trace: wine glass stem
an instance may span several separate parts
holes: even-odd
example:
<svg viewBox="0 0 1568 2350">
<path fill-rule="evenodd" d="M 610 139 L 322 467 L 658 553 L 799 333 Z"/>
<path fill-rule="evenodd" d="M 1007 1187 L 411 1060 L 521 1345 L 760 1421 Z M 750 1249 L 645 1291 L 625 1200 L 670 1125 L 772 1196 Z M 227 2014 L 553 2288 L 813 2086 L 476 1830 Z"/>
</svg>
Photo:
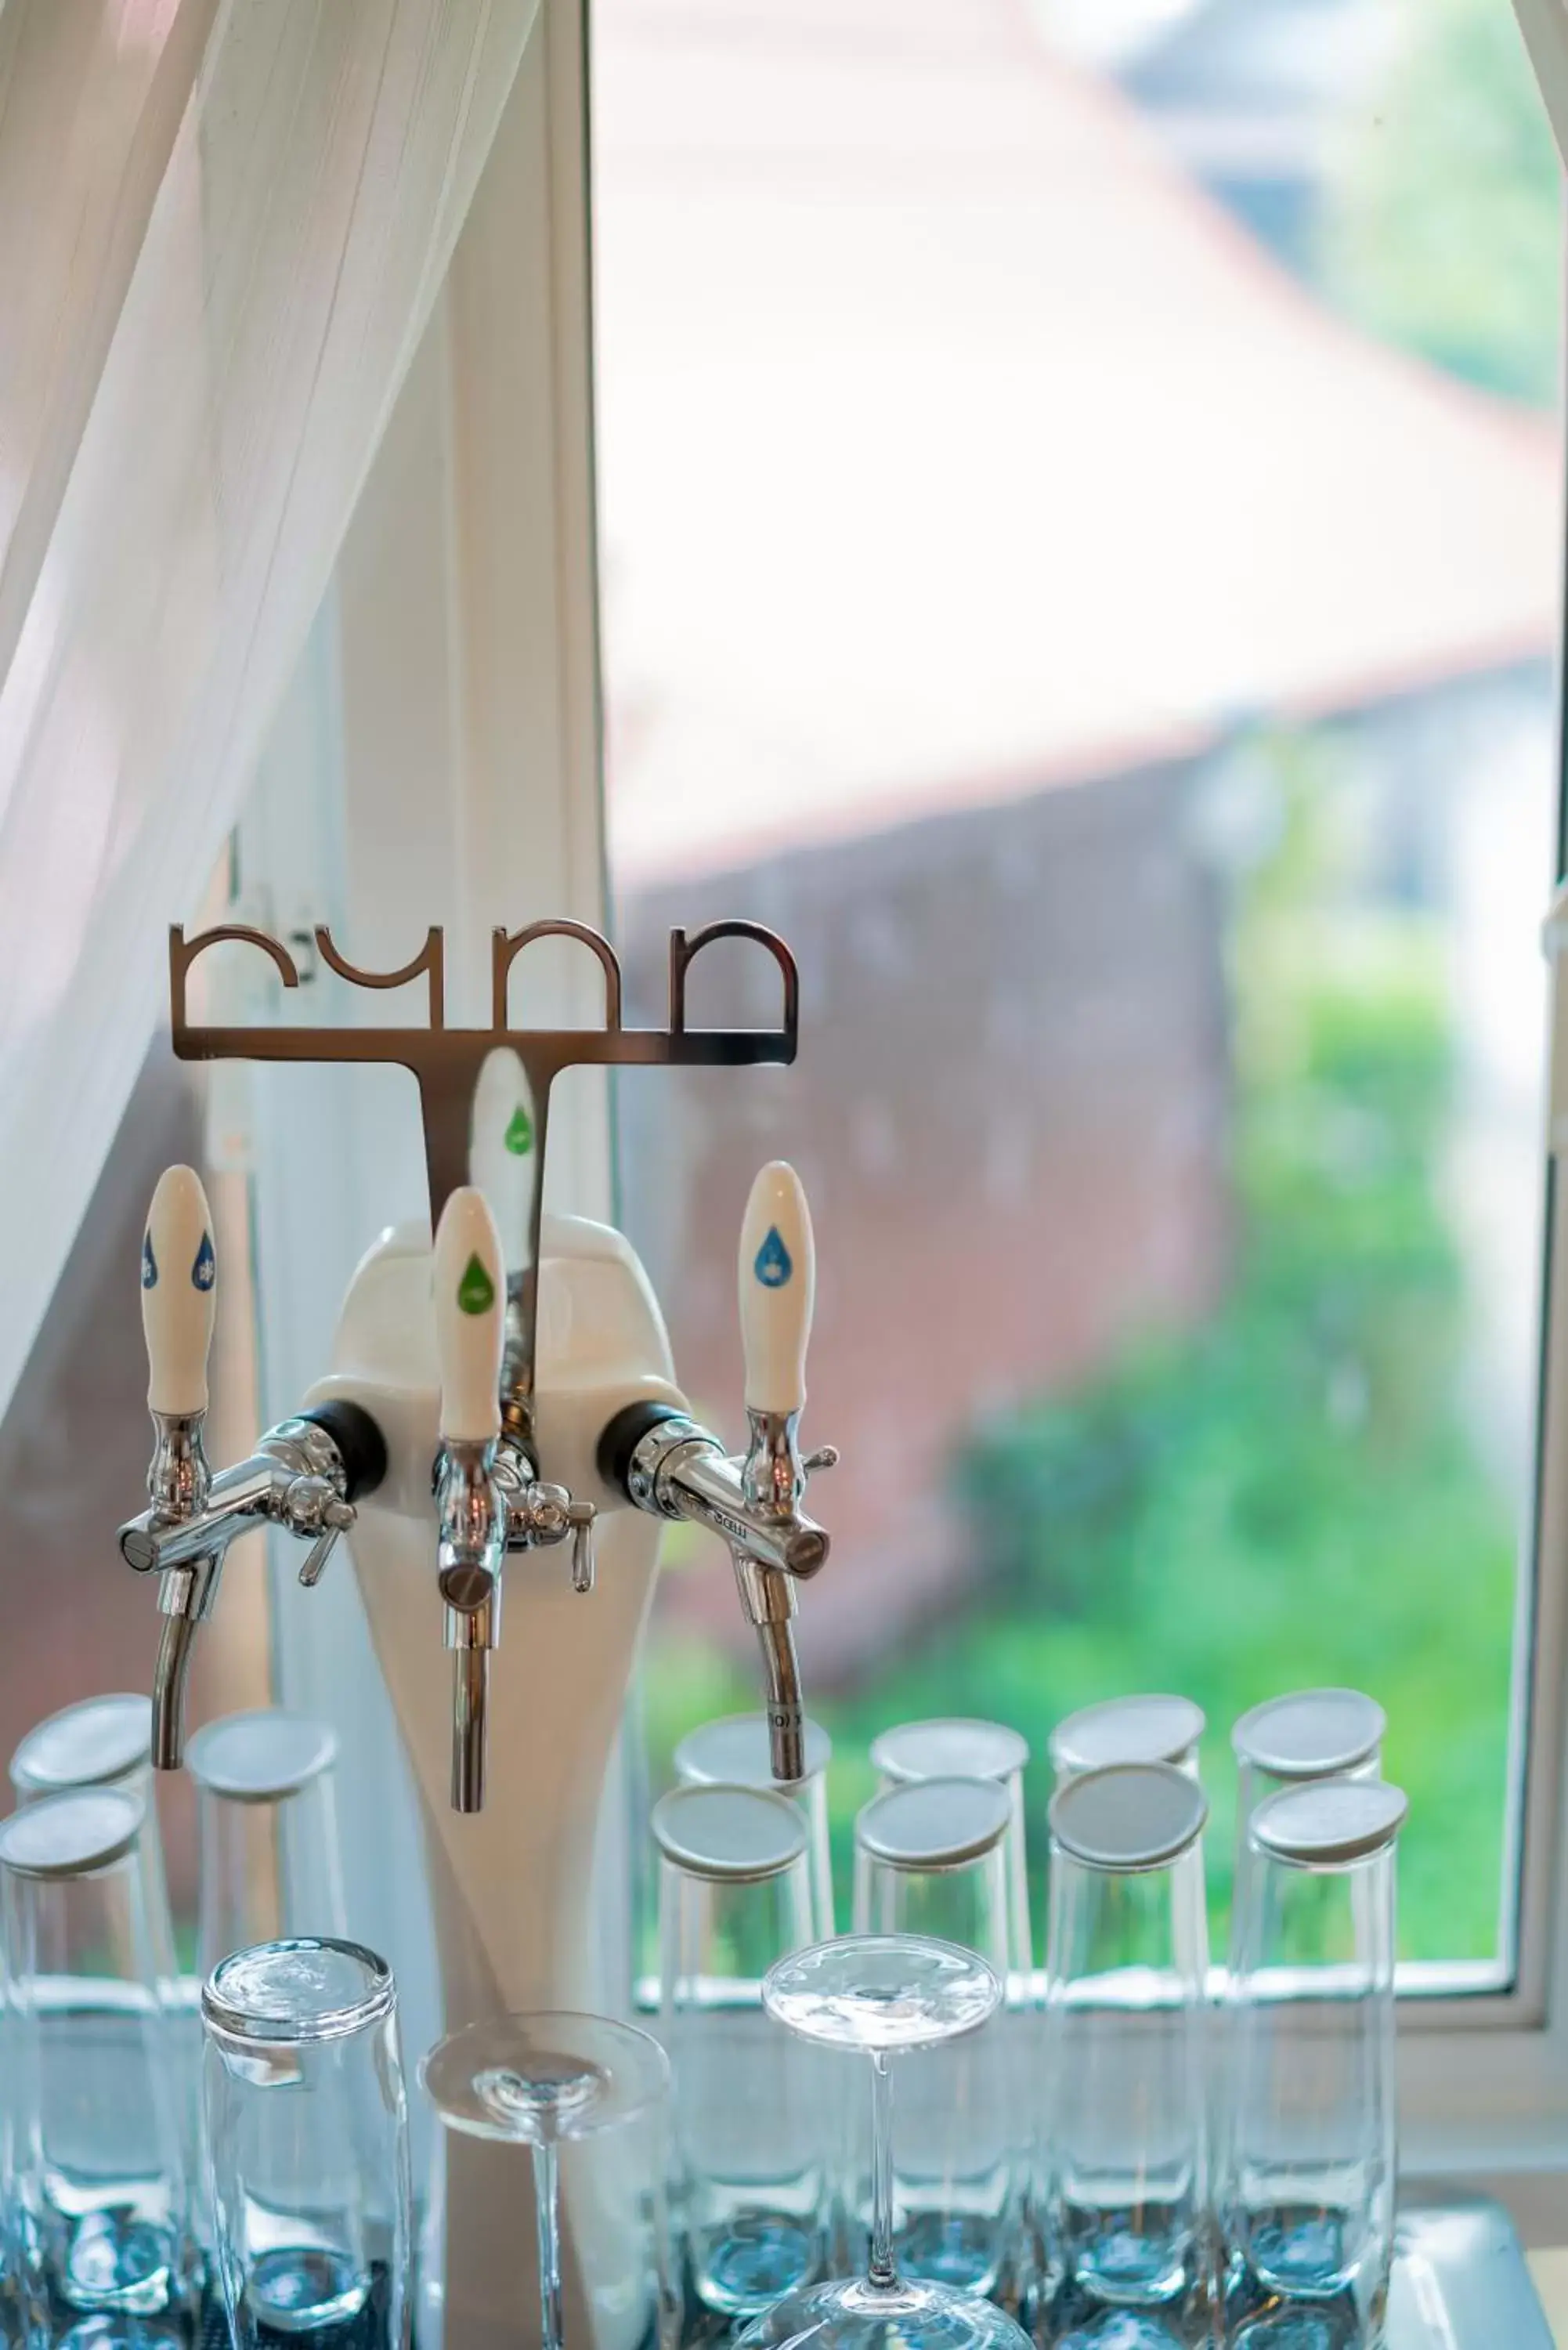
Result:
<svg viewBox="0 0 1568 2350">
<path fill-rule="evenodd" d="M 871 2174 L 872 2207 L 868 2279 L 874 2287 L 890 2287 L 898 2282 L 893 2254 L 894 2198 L 892 2141 L 892 2075 L 887 2052 L 877 2048 L 871 2052 L 872 2077 L 871 2126 Z"/>
<path fill-rule="evenodd" d="M 552 2138 L 543 2138 L 533 2146 L 533 2160 L 537 2237 L 542 2350 L 562 2350 L 562 2306 L 557 2147 Z"/>
</svg>

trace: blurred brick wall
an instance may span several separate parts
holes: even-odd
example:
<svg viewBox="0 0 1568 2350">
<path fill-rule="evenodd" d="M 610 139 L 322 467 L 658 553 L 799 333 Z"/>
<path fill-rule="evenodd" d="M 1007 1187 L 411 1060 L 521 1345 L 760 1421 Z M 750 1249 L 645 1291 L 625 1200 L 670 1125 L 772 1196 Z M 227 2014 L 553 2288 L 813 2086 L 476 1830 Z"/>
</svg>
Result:
<svg viewBox="0 0 1568 2350">
<path fill-rule="evenodd" d="M 620 1086 L 622 1221 L 646 1258 L 671 1326 L 680 1378 L 732 1442 L 742 1430 L 734 1256 L 741 1211 L 755 1168 L 776 1154 L 797 1163 L 813 1201 L 820 1280 L 805 1435 L 840 1445 L 844 1461 L 815 1492 L 836 1555 L 810 1598 L 806 1644 L 818 1676 L 834 1673 L 947 1601 L 974 1565 L 945 1501 L 949 1468 L 968 1428 L 1000 1402 L 1069 1387 L 1106 1359 L 1127 1334 L 1192 1320 L 1215 1299 L 1228 1249 L 1228 1055 L 1220 883 L 1196 840 L 1197 769 L 1165 766 L 786 856 L 748 869 L 628 895 L 619 910 L 631 1017 L 663 1024 L 668 929 L 735 914 L 765 921 L 789 941 L 803 973 L 800 1056 L 792 1071 L 639 1071 Z M 776 974 L 760 952 L 721 943 L 692 973 L 692 1019 L 776 1020 Z M 697 1617 L 727 1644 L 746 1645 L 726 1573 L 666 1578 L 660 1607 Z"/>
</svg>

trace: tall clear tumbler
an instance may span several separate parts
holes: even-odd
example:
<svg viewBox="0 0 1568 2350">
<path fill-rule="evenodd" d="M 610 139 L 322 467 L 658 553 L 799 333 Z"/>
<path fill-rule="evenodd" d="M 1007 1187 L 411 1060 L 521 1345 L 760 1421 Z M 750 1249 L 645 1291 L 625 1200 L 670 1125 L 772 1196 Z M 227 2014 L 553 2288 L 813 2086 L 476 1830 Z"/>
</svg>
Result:
<svg viewBox="0 0 1568 2350">
<path fill-rule="evenodd" d="M 1007 1789 L 1012 1809 L 1004 1846 L 1007 1886 L 1009 1955 L 1006 1991 L 1009 2004 L 1016 2009 L 1028 2003 L 1033 1961 L 1026 1853 L 1023 1780 L 1031 1752 L 1023 1735 L 1007 1725 L 968 1717 L 937 1718 L 897 1725 L 880 1733 L 871 1745 L 870 1759 L 883 1790 L 938 1778 L 978 1778 L 994 1781 Z"/>
<path fill-rule="evenodd" d="M 810 1718 L 803 1722 L 805 1776 L 799 1783 L 783 1784 L 772 1776 L 770 1729 L 765 1713 L 756 1712 L 717 1718 L 700 1726 L 678 1742 L 673 1758 L 674 1772 L 681 1785 L 728 1785 L 774 1791 L 797 1804 L 806 1819 L 813 1908 L 813 1941 L 831 1939 L 836 1930 L 826 1781 L 833 1750 L 827 1732 Z"/>
<path fill-rule="evenodd" d="M 1014 2303 L 1025 2279 L 1026 2248 L 1022 2223 L 1024 2103 L 1016 2091 L 1014 2045 L 1001 2013 L 968 2037 L 919 2049 L 904 2058 L 899 2085 L 900 2115 L 895 2178 L 895 2254 L 901 2272 L 974 2294 Z M 864 1806 L 856 1824 L 855 1932 L 865 1937 L 925 1937 L 975 1953 L 1002 1982 L 1008 1972 L 1012 1916 L 1006 1851 L 1013 1802 L 1005 1783 L 952 1776 L 895 1785 Z M 846 2201 L 858 2240 L 868 2227 L 872 2205 L 868 2140 L 859 2138 Z M 861 2240 L 848 2249 L 857 2261 Z"/>
<path fill-rule="evenodd" d="M 133 2329 L 161 2340 L 182 2333 L 193 2317 L 200 2275 L 190 2232 L 178 2091 L 140 1842 L 146 1817 L 140 1799 L 117 1789 L 42 1797 L 0 1824 L 0 1897 L 7 2002 L 5 2170 L 0 2199 L 10 2210 L 18 2292 L 32 2340 L 106 2342 Z"/>
<path fill-rule="evenodd" d="M 1322 2339 L 1335 2350 L 1359 2350 L 1381 2341 L 1392 2258 L 1397 2158 L 1394 1988 L 1397 1838 L 1407 1807 L 1403 1792 L 1378 1781 L 1319 1781 L 1271 1797 L 1253 1813 L 1247 1902 L 1234 1922 L 1231 1979 L 1231 2112 L 1220 2205 L 1225 2241 L 1227 2339 L 1244 2350 Z"/>
<path fill-rule="evenodd" d="M 762 1980 L 774 1961 L 812 1943 L 814 1910 L 807 1824 L 794 1804 L 765 1789 L 689 1784 L 661 1798 L 651 1817 L 659 1855 L 660 2035 L 673 2067 L 678 2214 L 684 2235 L 691 2292 L 703 2307 L 729 2317 L 749 2317 L 823 2272 L 827 2244 L 827 2099 L 831 2089 L 821 2052 L 768 2026 L 762 2009 Z"/>
<path fill-rule="evenodd" d="M 151 1771 L 151 1703 L 146 1695 L 110 1693 L 80 1700 L 41 1721 L 22 1738 L 11 1759 L 9 1773 L 19 1804 L 27 1804 L 50 1795 L 98 1788 L 115 1789 L 136 1797 L 144 1806 L 144 1817 L 137 1848 L 147 1914 L 167 2004 L 180 2009 L 179 1973 Z"/>
<path fill-rule="evenodd" d="M 186 1767 L 198 1790 L 200 1873 L 197 1965 L 203 1981 L 229 1954 L 261 1943 L 302 1936 L 343 1939 L 347 1930 L 343 1874 L 333 1789 L 337 1739 L 328 1725 L 304 1714 L 273 1707 L 235 1714 L 207 1724 L 187 1742 Z"/>
<path fill-rule="evenodd" d="M 202 1989 L 203 2095 L 217 2264 L 234 2350 L 262 2350 L 280 2335 L 324 2337 L 371 2313 L 377 2341 L 397 2350 L 408 2340 L 410 2191 L 406 2103 L 392 1972 L 376 1954 L 348 1940 L 299 1937 L 234 1953 L 222 1961 Z"/>
<path fill-rule="evenodd" d="M 1238 1719 L 1231 1733 L 1238 1776 L 1233 1910 L 1242 1907 L 1252 1855 L 1249 1834 L 1251 1817 L 1262 1802 L 1287 1788 L 1331 1777 L 1374 1780 L 1381 1775 L 1381 1746 L 1386 1725 L 1384 1709 L 1363 1691 L 1329 1687 L 1289 1693 L 1260 1703 Z"/>
<path fill-rule="evenodd" d="M 1166 2350 L 1205 2317 L 1210 2296 L 1203 2039 L 1207 1935 L 1201 1840 L 1208 1808 L 1200 1788 L 1175 1765 L 1108 1766 L 1075 1778 L 1054 1797 L 1045 2049 L 1046 2291 L 1052 2340 L 1077 2350 L 1112 2329 L 1118 2350 Z"/>
</svg>

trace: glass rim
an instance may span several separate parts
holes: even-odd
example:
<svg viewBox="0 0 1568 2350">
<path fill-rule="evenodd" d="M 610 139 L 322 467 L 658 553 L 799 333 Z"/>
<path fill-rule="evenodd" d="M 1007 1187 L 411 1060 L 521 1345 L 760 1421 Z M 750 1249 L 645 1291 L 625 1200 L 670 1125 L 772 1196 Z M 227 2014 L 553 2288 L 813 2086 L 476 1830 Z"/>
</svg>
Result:
<svg viewBox="0 0 1568 2350">
<path fill-rule="evenodd" d="M 808 1824 L 798 1804 L 772 1788 L 710 1782 L 687 1782 L 669 1791 L 653 1805 L 649 1825 L 662 1861 L 684 1875 L 714 1884 L 761 1884 L 778 1878 L 807 1857 L 810 1840 Z M 711 1833 L 704 1838 L 700 1830 L 704 1824 Z"/>
<path fill-rule="evenodd" d="M 16 1792 L 36 1796 L 119 1785 L 120 1782 L 151 1766 L 151 1699 L 133 1692 L 108 1691 L 74 1701 L 36 1722 L 19 1741 L 10 1759 L 9 1776 Z"/>
<path fill-rule="evenodd" d="M 134 1851 L 149 1816 L 144 1797 L 125 1788 L 86 1786 L 40 1797 L 20 1807 L 0 1825 L 0 1867 L 14 1877 L 37 1882 L 90 1879 L 123 1864 Z"/>
<path fill-rule="evenodd" d="M 770 1767 L 768 1715 L 763 1711 L 738 1712 L 712 1718 L 685 1734 L 673 1751 L 672 1763 L 678 1784 L 744 1786 L 777 1792 L 797 1798 L 822 1780 L 832 1760 L 832 1742 L 825 1728 L 808 1716 L 802 1724 L 805 1766 L 802 1780 L 787 1783 L 774 1779 Z M 715 1745 L 725 1751 L 711 1762 L 705 1750 Z"/>
<path fill-rule="evenodd" d="M 1286 1867 L 1320 1874 L 1341 1872 L 1362 1866 L 1394 1849 L 1409 1811 L 1405 1791 L 1388 1782 L 1359 1780 L 1343 1774 L 1284 1786 L 1256 1805 L 1248 1823 L 1248 1841 L 1255 1859 Z"/>
<path fill-rule="evenodd" d="M 1053 1850 L 1082 1867 L 1104 1876 L 1143 1875 L 1171 1868 L 1199 1849 L 1210 1809 L 1202 1786 L 1175 1764 L 1160 1762 L 1108 1764 L 1077 1774 L 1056 1791 L 1047 1810 Z M 1139 1792 L 1167 1798 L 1168 1816 L 1138 1827 L 1136 1814 L 1129 1817 L 1118 1799 L 1128 1793 L 1136 1799 Z M 1074 1814 L 1088 1811 L 1090 1825 L 1075 1824 Z"/>
<path fill-rule="evenodd" d="M 324 1721 L 293 1709 L 265 1707 L 236 1711 L 204 1724 L 186 1742 L 185 1768 L 202 1794 L 256 1806 L 283 1802 L 317 1783 L 337 1763 L 338 1742 L 336 1731 Z"/>
<path fill-rule="evenodd" d="M 954 1874 L 974 1868 L 1002 1849 L 1014 1818 L 1012 1799 L 1004 1782 L 989 1777 L 949 1774 L 897 1783 L 870 1798 L 857 1814 L 854 1830 L 856 1851 L 876 1865 L 904 1875 Z M 925 1822 L 920 1833 L 889 1834 L 887 1823 L 911 1813 Z"/>
<path fill-rule="evenodd" d="M 319 2043 L 350 2037 L 396 2012 L 396 1981 L 389 1963 L 367 1946 L 343 1938 L 300 1936 L 254 1945 L 223 1958 L 202 1986 L 201 2009 L 204 2030 L 228 2042 L 269 2048 Z M 327 1952 L 351 1961 L 364 1974 L 365 1987 L 358 1997 L 300 2012 L 272 2010 L 224 1995 L 225 1977 L 263 1954 L 281 1958 L 305 1952 Z"/>
<path fill-rule="evenodd" d="M 1091 1769 L 1155 1762 L 1179 1764 L 1194 1751 L 1207 1730 L 1207 1716 L 1196 1701 L 1175 1691 L 1127 1692 L 1079 1708 L 1058 1722 L 1049 1735 L 1048 1754 L 1054 1768 L 1079 1773 Z M 1138 1725 L 1145 1733 L 1139 1738 L 1125 1728 L 1116 1752 L 1096 1752 L 1082 1742 L 1086 1729 Z"/>
<path fill-rule="evenodd" d="M 929 1717 L 893 1725 L 878 1733 L 870 1745 L 868 1758 L 876 1773 L 895 1785 L 919 1783 L 931 1778 L 976 1777 L 1003 1783 L 1027 1769 L 1032 1757 L 1027 1739 L 1012 1725 L 975 1716 L 952 1715 Z M 959 1762 L 947 1755 L 933 1768 L 907 1755 L 905 1747 L 919 1748 L 922 1743 L 955 1745 L 968 1750 Z"/>
<path fill-rule="evenodd" d="M 1365 1692 L 1342 1686 L 1288 1691 L 1259 1702 L 1238 1718 L 1231 1729 L 1231 1749 L 1238 1762 L 1288 1783 L 1349 1773 L 1362 1766 L 1379 1751 L 1388 1725 L 1384 1707 Z M 1293 1708 L 1310 1717 L 1313 1711 L 1331 1718 L 1337 1712 L 1339 1735 L 1322 1741 L 1313 1753 L 1270 1744 L 1267 1726 Z M 1355 1717 L 1356 1728 L 1344 1726 Z"/>
</svg>

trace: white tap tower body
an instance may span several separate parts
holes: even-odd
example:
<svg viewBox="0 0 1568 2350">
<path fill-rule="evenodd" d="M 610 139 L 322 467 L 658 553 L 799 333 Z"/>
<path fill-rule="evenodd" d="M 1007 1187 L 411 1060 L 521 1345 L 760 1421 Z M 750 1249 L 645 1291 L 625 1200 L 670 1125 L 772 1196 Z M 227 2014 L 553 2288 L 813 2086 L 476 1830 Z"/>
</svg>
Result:
<svg viewBox="0 0 1568 2350">
<path fill-rule="evenodd" d="M 492 1657 L 485 1805 L 461 1814 L 449 1803 L 453 1707 L 436 1570 L 431 1469 L 443 1433 L 431 1247 L 422 1233 L 388 1236 L 362 1262 L 345 1301 L 330 1372 L 309 1399 L 349 1399 L 369 1411 L 387 1438 L 388 1476 L 361 1506 L 351 1545 L 362 1598 L 418 1789 L 447 2031 L 508 2009 L 593 2009 L 611 1995 L 590 1944 L 591 1876 L 600 1805 L 657 1567 L 661 1526 L 603 1483 L 595 1457 L 600 1433 L 624 1405 L 643 1398 L 680 1407 L 661 1314 L 640 1263 L 619 1232 L 578 1219 L 545 1219 L 540 1264 L 536 1425 L 539 1456 L 554 1477 L 599 1505 L 597 1586 L 589 1597 L 576 1593 L 558 1551 L 523 1552 L 506 1562 L 504 1634 Z M 441 2206 L 424 2232 L 441 2268 L 421 2289 L 421 2337 L 441 2323 L 444 2350 L 517 2350 L 536 2339 L 536 2277 L 519 2150 L 449 2137 Z M 625 2263 L 636 2259 L 636 2230 L 617 2222 L 614 2193 L 587 2199 L 568 2182 L 564 2216 L 566 2336 L 601 2350 L 635 2350 L 652 2318 Z"/>
</svg>

